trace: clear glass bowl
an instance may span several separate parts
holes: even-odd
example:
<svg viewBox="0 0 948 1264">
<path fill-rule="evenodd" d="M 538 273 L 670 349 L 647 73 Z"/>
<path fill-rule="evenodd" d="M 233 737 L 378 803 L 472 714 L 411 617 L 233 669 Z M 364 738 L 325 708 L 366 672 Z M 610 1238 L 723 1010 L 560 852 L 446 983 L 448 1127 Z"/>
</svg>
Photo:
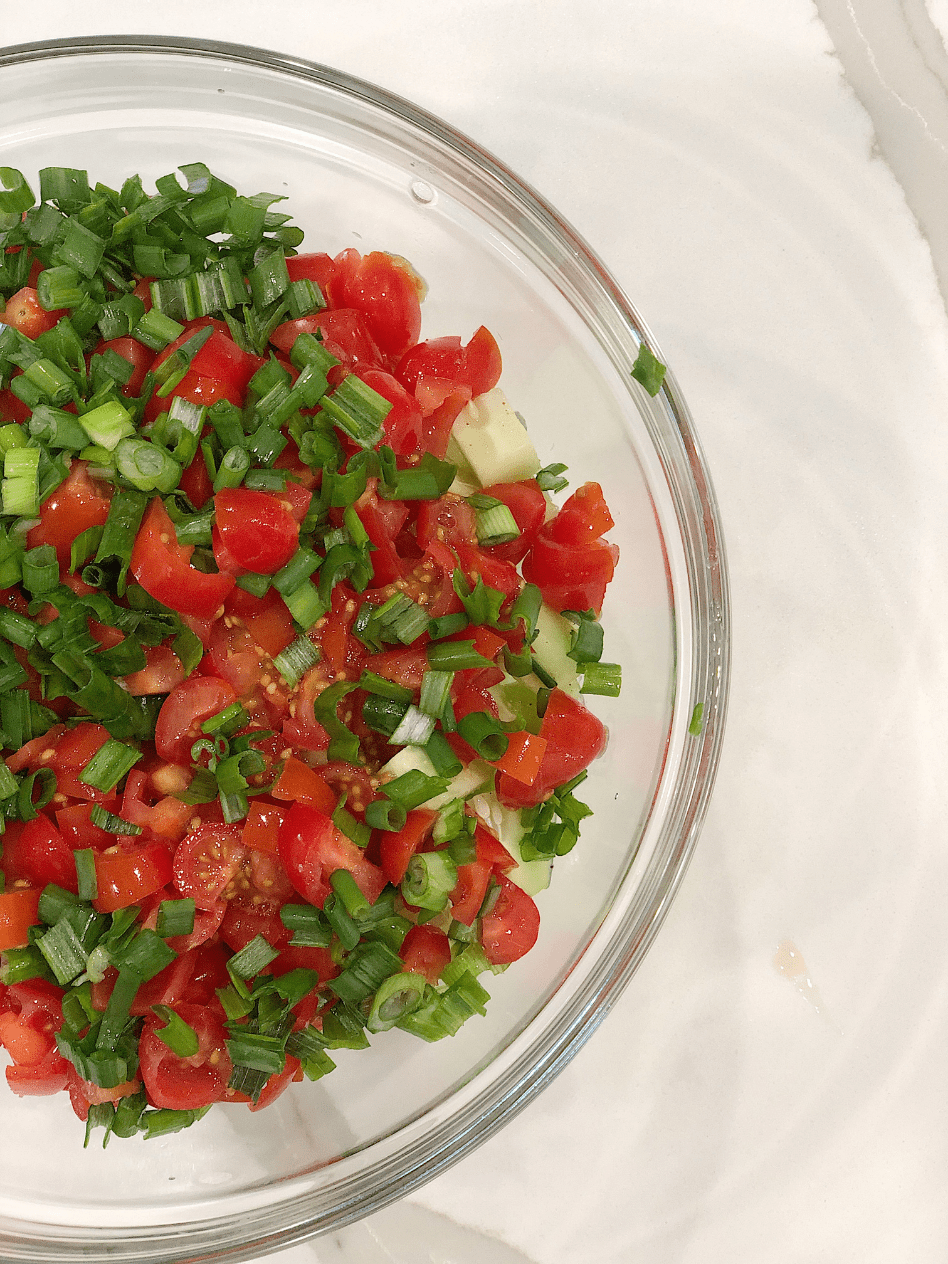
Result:
<svg viewBox="0 0 948 1264">
<path fill-rule="evenodd" d="M 662 356 L 632 307 L 588 248 L 542 199 L 478 146 L 405 101 L 327 68 L 241 46 L 140 37 L 105 38 L 8 49 L 0 54 L 5 102 L 0 131 L 0 165 L 21 168 L 31 180 L 47 164 L 80 167 L 113 186 L 135 170 L 147 181 L 197 159 L 245 192 L 282 192 L 311 249 L 386 249 L 407 256 L 430 284 L 422 336 L 469 335 L 483 322 L 500 341 L 507 397 L 526 419 L 543 462 L 566 461 L 575 483 L 598 478 L 614 513 L 621 563 L 606 603 L 607 656 L 624 664 L 623 696 L 596 707 L 611 729 L 610 745 L 583 788 L 595 812 L 574 852 L 557 862 L 551 888 L 541 895 L 542 933 L 535 951 L 488 984 L 493 996 L 486 1018 L 471 1020 L 454 1039 L 430 1045 L 393 1030 L 367 1050 L 339 1055 L 337 1071 L 317 1083 L 296 1085 L 266 1112 L 217 1107 L 198 1127 L 166 1139 L 119 1141 L 82 1151 L 82 1130 L 64 1097 L 21 1099 L 0 1090 L 3 1148 L 0 1182 L 0 1257 L 9 1261 L 241 1260 L 334 1229 L 386 1205 L 461 1158 L 525 1105 L 573 1055 L 603 1017 L 648 949 L 684 872 L 706 808 L 719 753 L 727 689 L 728 637 L 726 575 L 716 507 L 690 418 L 671 373 L 654 400 L 629 377 L 641 341 Z"/>
</svg>

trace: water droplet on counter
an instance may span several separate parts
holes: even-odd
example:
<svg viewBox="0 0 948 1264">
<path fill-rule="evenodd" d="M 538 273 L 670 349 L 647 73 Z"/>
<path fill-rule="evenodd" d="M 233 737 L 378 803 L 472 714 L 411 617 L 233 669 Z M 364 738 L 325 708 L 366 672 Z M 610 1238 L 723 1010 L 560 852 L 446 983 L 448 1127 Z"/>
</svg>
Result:
<svg viewBox="0 0 948 1264">
<path fill-rule="evenodd" d="M 810 976 L 806 963 L 798 947 L 790 939 L 780 942 L 773 959 L 774 968 L 787 979 L 812 1007 L 815 1012 L 828 1021 L 824 1003 Z"/>
</svg>

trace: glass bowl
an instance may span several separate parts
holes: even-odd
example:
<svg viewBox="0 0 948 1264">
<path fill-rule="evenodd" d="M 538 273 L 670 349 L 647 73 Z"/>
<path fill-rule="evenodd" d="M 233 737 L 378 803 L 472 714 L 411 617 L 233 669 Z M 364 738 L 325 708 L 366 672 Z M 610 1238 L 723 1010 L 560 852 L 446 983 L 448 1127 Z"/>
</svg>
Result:
<svg viewBox="0 0 948 1264">
<path fill-rule="evenodd" d="M 22 1099 L 1 1091 L 0 1257 L 9 1261 L 121 1261 L 236 1260 L 283 1248 L 376 1211 L 463 1157 L 533 1098 L 593 1032 L 649 948 L 685 870 L 708 802 L 720 747 L 727 689 L 728 639 L 726 573 L 715 502 L 688 412 L 670 372 L 653 399 L 629 375 L 641 343 L 663 358 L 643 323 L 598 260 L 549 205 L 477 145 L 400 98 L 321 66 L 241 46 L 144 37 L 106 37 L 0 51 L 5 104 L 0 131 L 0 165 L 20 168 L 32 180 L 44 165 L 79 167 L 114 187 L 136 170 L 146 182 L 197 159 L 245 192 L 282 193 L 311 250 L 386 249 L 408 257 L 429 284 L 422 336 L 463 335 L 486 323 L 503 349 L 505 393 L 526 420 L 543 462 L 565 461 L 574 484 L 599 479 L 615 516 L 621 562 L 604 610 L 608 658 L 624 664 L 623 695 L 594 706 L 611 730 L 610 744 L 582 789 L 595 813 L 573 853 L 557 861 L 551 887 L 540 896 L 541 934 L 536 950 L 488 983 L 493 1002 L 454 1038 L 429 1045 L 397 1030 L 376 1038 L 370 1050 L 339 1053 L 337 1070 L 318 1083 L 296 1085 L 262 1114 L 224 1106 L 183 1134 L 82 1148 L 82 1129 L 63 1097 Z"/>
</svg>

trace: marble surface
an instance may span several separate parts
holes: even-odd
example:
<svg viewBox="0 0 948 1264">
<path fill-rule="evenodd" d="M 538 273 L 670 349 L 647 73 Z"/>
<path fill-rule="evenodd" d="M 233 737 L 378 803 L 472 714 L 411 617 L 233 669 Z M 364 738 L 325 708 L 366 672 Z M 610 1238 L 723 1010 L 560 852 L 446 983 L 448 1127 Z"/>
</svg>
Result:
<svg viewBox="0 0 948 1264">
<path fill-rule="evenodd" d="M 693 409 L 720 501 L 730 556 L 734 614 L 734 672 L 728 740 L 710 816 L 680 895 L 649 957 L 603 1027 L 541 1098 L 472 1156 L 398 1206 L 337 1236 L 271 1256 L 273 1264 L 752 1264 L 942 1263 L 948 1255 L 948 1097 L 943 1066 L 948 1032 L 946 785 L 946 689 L 948 394 L 948 215 L 948 4 L 943 0 L 650 0 L 409 0 L 397 6 L 373 0 L 227 0 L 66 4 L 44 0 L 4 14 L 4 42 L 103 32 L 173 33 L 250 42 L 336 65 L 420 102 L 495 152 L 550 198 L 600 253 L 652 327 Z"/>
</svg>

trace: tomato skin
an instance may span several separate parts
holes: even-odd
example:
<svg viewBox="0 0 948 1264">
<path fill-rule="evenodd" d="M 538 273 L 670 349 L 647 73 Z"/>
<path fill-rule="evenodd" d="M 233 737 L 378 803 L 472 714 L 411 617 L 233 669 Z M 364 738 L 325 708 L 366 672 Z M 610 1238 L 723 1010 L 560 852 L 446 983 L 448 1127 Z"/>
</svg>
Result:
<svg viewBox="0 0 948 1264">
<path fill-rule="evenodd" d="M 8 883 L 22 879 L 40 890 L 51 882 L 75 893 L 77 889 L 75 859 L 71 849 L 61 833 L 44 812 L 40 811 L 34 819 L 24 824 L 18 830 L 8 827 L 3 839 L 2 867 Z"/>
<path fill-rule="evenodd" d="M 225 1099 L 232 1066 L 226 1047 L 222 1012 L 219 1007 L 182 1003 L 176 1007 L 176 1012 L 196 1032 L 199 1042 L 199 1052 L 191 1058 L 182 1058 L 172 1052 L 155 1034 L 156 1028 L 165 1026 L 156 1016 L 146 1018 L 139 1046 L 140 1072 L 151 1102 L 155 1107 L 173 1109 L 194 1109 Z"/>
<path fill-rule="evenodd" d="M 497 483 L 483 489 L 483 494 L 500 500 L 509 508 L 521 532 L 520 537 L 505 544 L 482 546 L 488 555 L 514 563 L 519 562 L 531 548 L 537 532 L 543 524 L 547 507 L 546 499 L 535 478 L 512 483 Z"/>
<path fill-rule="evenodd" d="M 525 581 L 538 585 L 546 603 L 557 611 L 591 609 L 598 615 L 601 611 L 606 589 L 613 576 L 619 553 L 618 547 L 597 539 L 582 545 L 568 545 L 557 542 L 550 534 L 550 523 L 538 532 L 530 552 L 524 560 L 522 570 Z"/>
<path fill-rule="evenodd" d="M 179 485 L 180 489 L 186 494 L 196 509 L 201 509 L 213 494 L 213 487 L 202 451 L 198 452 L 183 473 Z"/>
<path fill-rule="evenodd" d="M 423 975 L 429 984 L 436 985 L 442 972 L 451 960 L 450 942 L 444 932 L 430 925 L 415 925 L 408 931 L 399 950 L 399 955 L 405 964 L 405 969 Z"/>
<path fill-rule="evenodd" d="M 10 297 L 0 315 L 0 323 L 12 326 L 29 339 L 35 339 L 55 326 L 61 317 L 68 314 L 64 308 L 48 312 L 40 305 L 36 289 L 26 285 Z"/>
<path fill-rule="evenodd" d="M 477 329 L 466 347 L 462 347 L 460 337 L 454 336 L 432 339 L 411 347 L 402 357 L 395 369 L 395 375 L 419 400 L 427 394 L 430 404 L 427 410 L 423 402 L 421 410 L 427 414 L 434 410 L 436 394 L 429 392 L 431 382 L 441 382 L 442 400 L 452 387 L 464 387 L 470 392 L 468 398 L 482 394 L 496 386 L 501 376 L 502 360 L 496 341 L 485 326 Z"/>
<path fill-rule="evenodd" d="M 559 544 L 578 546 L 597 540 L 615 525 L 599 484 L 594 482 L 586 482 L 569 497 L 549 524 L 549 536 Z"/>
<path fill-rule="evenodd" d="M 546 799 L 554 788 L 572 779 L 604 751 L 607 739 L 607 731 L 599 719 L 583 705 L 559 689 L 553 689 L 541 726 L 540 736 L 547 742 L 538 772 L 532 784 L 527 785 L 503 771 L 497 780 L 497 796 L 505 806 L 518 808 L 534 806 Z"/>
<path fill-rule="evenodd" d="M 299 526 L 293 515 L 283 502 L 266 492 L 240 488 L 220 490 L 214 497 L 216 523 L 223 545 L 238 567 L 259 574 L 273 574 L 290 560 L 298 548 Z"/>
<path fill-rule="evenodd" d="M 179 613 L 205 619 L 215 615 L 235 583 L 233 575 L 202 573 L 189 564 L 194 546 L 179 544 L 170 518 L 160 498 L 156 496 L 147 510 L 132 549 L 130 568 L 137 581 L 150 595 Z"/>
<path fill-rule="evenodd" d="M 128 694 L 134 696 L 144 696 L 167 693 L 184 681 L 185 671 L 181 661 L 168 644 L 143 647 L 146 658 L 146 667 L 123 678 Z"/>
<path fill-rule="evenodd" d="M 321 336 L 325 347 L 349 371 L 358 367 L 371 368 L 386 368 L 385 359 L 361 314 L 356 309 L 327 310 L 279 325 L 271 336 L 271 344 L 288 355 L 299 334 L 306 332 Z"/>
<path fill-rule="evenodd" d="M 110 498 L 89 475 L 85 462 L 73 461 L 69 476 L 40 506 L 40 522 L 29 530 L 26 538 L 29 549 L 44 544 L 53 544 L 61 568 L 68 568 L 72 543 L 78 535 L 90 527 L 103 525 L 108 515 Z"/>
<path fill-rule="evenodd" d="M 27 945 L 29 927 L 39 922 L 38 906 L 41 889 L 37 887 L 18 889 L 0 894 L 0 951 Z"/>
<path fill-rule="evenodd" d="M 191 763 L 190 753 L 192 745 L 202 736 L 201 724 L 237 700 L 236 692 L 227 682 L 212 676 L 192 676 L 170 691 L 160 710 L 156 724 L 155 743 L 159 756 L 170 763 L 187 766 Z"/>
<path fill-rule="evenodd" d="M 538 937 L 540 917 L 534 900 L 503 875 L 499 875 L 500 892 L 492 909 L 481 920 L 481 941 L 485 954 L 492 965 L 505 964 L 519 959 L 534 946 Z"/>
<path fill-rule="evenodd" d="M 365 858 L 364 853 L 335 826 L 330 818 L 314 808 L 295 802 L 291 807 L 280 829 L 278 844 L 280 857 L 295 889 L 314 906 L 321 909 L 330 890 L 329 877 L 336 869 L 343 868 L 351 873 L 363 895 L 374 904 L 387 883 L 383 872 Z"/>
<path fill-rule="evenodd" d="M 98 912 L 108 913 L 140 903 L 142 899 L 167 885 L 172 875 L 172 859 L 168 848 L 162 843 L 154 841 L 139 845 L 132 841 L 117 845 L 117 850 L 95 854 L 95 864 L 98 895 L 93 903 Z"/>
<path fill-rule="evenodd" d="M 331 256 L 325 253 L 304 253 L 286 258 L 287 268 L 290 281 L 309 279 L 318 285 L 324 296 L 336 273 L 336 265 Z"/>
</svg>

